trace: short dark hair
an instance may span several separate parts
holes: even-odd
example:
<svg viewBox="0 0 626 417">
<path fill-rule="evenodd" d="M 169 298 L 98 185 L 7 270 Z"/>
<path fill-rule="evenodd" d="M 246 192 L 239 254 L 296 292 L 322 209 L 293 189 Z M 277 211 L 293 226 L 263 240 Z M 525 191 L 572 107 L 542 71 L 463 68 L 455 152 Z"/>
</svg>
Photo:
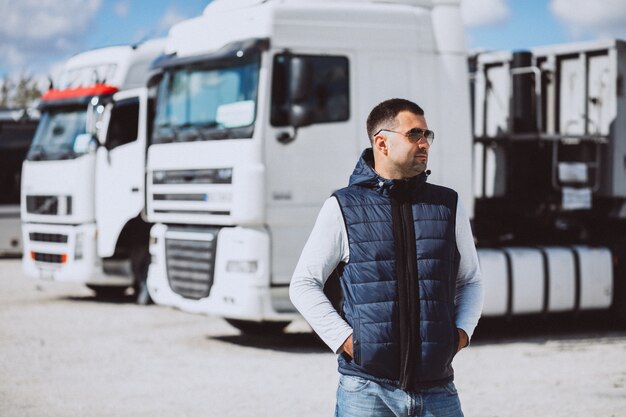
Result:
<svg viewBox="0 0 626 417">
<path fill-rule="evenodd" d="M 393 98 L 384 101 L 375 106 L 371 111 L 367 119 L 366 126 L 369 139 L 372 143 L 374 134 L 382 128 L 395 128 L 396 116 L 403 111 L 408 111 L 419 116 L 424 116 L 424 112 L 422 108 L 414 102 L 405 99 Z"/>
</svg>

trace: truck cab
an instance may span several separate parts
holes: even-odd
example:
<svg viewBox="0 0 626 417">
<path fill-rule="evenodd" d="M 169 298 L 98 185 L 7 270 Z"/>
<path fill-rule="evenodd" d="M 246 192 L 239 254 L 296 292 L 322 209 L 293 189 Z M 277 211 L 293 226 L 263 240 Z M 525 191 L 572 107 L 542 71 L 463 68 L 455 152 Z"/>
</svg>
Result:
<svg viewBox="0 0 626 417">
<path fill-rule="evenodd" d="M 471 210 L 471 159 L 471 143 L 466 62 L 459 4 L 453 1 L 248 1 L 214 0 L 200 16 L 173 26 L 167 39 L 166 57 L 154 65 L 158 73 L 149 84 L 156 101 L 156 116 L 147 159 L 147 216 L 152 223 L 148 287 L 154 302 L 188 311 L 222 316 L 244 332 L 281 329 L 298 315 L 288 299 L 288 287 L 297 259 L 323 202 L 336 190 L 345 186 L 361 151 L 369 145 L 364 122 L 371 108 L 381 101 L 394 96 L 412 99 L 424 107 L 429 125 L 442 139 L 431 150 L 432 181 L 456 188 Z"/>
<path fill-rule="evenodd" d="M 22 226 L 24 243 L 23 268 L 27 275 L 41 279 L 84 283 L 100 295 L 122 294 L 130 285 L 135 287 L 136 295 L 140 295 L 149 259 L 147 252 L 149 225 L 141 216 L 144 205 L 144 172 L 149 105 L 145 85 L 150 64 L 162 51 L 162 42 L 155 40 L 136 46 L 109 47 L 86 52 L 71 58 L 66 64 L 57 88 L 52 88 L 41 97 L 41 119 L 23 167 L 22 188 Z"/>
</svg>

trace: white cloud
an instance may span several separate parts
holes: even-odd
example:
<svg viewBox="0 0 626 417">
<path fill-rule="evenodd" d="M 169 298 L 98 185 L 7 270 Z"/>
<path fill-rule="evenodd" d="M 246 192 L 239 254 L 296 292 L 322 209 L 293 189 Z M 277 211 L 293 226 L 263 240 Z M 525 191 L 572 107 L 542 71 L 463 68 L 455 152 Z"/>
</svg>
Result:
<svg viewBox="0 0 626 417">
<path fill-rule="evenodd" d="M 126 18 L 129 14 L 130 9 L 130 5 L 128 1 L 120 1 L 115 4 L 113 9 L 116 15 L 123 18 Z"/>
<path fill-rule="evenodd" d="M 81 45 L 82 38 L 89 28 L 93 18 L 101 5 L 101 0 L 66 0 L 62 1 L 52 0 L 22 0 L 18 1 L 0 0 L 0 14 L 2 21 L 0 28 L 0 55 L 3 59 L 2 66 L 10 72 L 23 70 L 34 61 L 41 62 L 56 59 L 61 55 L 72 53 Z M 38 72 L 44 68 L 33 68 Z"/>
<path fill-rule="evenodd" d="M 18 66 L 22 66 L 25 61 L 25 56 L 16 48 L 6 43 L 2 42 L 0 45 L 0 57 L 1 55 L 4 62 L 4 64 L 12 67 Z"/>
<path fill-rule="evenodd" d="M 467 27 L 472 27 L 483 26 L 501 23 L 509 19 L 510 13 L 506 0 L 461 0 L 461 9 L 464 25 Z"/>
<path fill-rule="evenodd" d="M 170 6 L 165 13 L 159 21 L 157 25 L 157 31 L 160 33 L 167 33 L 171 27 L 173 25 L 188 18 L 188 16 L 184 15 L 174 8 Z"/>
<path fill-rule="evenodd" d="M 551 0 L 549 7 L 551 12 L 561 21 L 565 24 L 569 31 L 572 38 L 581 38 L 586 36 L 590 36 L 598 38 L 604 38 L 617 37 L 626 38 L 626 2 L 623 0 Z"/>
<path fill-rule="evenodd" d="M 20 39 L 39 40 L 54 37 L 68 35 L 77 32 L 82 32 L 88 25 L 91 18 L 100 6 L 101 0 L 67 0 L 60 2 L 53 0 L 24 0 L 20 1 L 0 0 L 0 14 L 3 18 L 0 28 L 0 36 Z"/>
</svg>

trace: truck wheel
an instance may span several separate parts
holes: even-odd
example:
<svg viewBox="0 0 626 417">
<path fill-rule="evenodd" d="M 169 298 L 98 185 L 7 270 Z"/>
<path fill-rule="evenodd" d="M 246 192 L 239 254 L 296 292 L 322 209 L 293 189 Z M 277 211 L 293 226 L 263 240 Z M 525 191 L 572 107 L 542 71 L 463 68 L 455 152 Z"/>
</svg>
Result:
<svg viewBox="0 0 626 417">
<path fill-rule="evenodd" d="M 150 260 L 150 256 L 148 247 L 138 245 L 131 248 L 131 268 L 133 276 L 133 286 L 136 303 L 140 305 L 148 305 L 153 302 L 149 294 L 147 284 L 147 277 Z"/>
<path fill-rule="evenodd" d="M 88 288 L 92 290 L 95 294 L 97 298 L 104 299 L 116 299 L 124 297 L 127 287 L 110 286 L 94 285 L 87 285 Z"/>
<path fill-rule="evenodd" d="M 230 325 L 240 330 L 242 334 L 247 335 L 260 336 L 264 336 L 280 334 L 290 323 L 289 321 L 265 321 L 259 322 L 235 319 L 225 319 Z"/>
</svg>

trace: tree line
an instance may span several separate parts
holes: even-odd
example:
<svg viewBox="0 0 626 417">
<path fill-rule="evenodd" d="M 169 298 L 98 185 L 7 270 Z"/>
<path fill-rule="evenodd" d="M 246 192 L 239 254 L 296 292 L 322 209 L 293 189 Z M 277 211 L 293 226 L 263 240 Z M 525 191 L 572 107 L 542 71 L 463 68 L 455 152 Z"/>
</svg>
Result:
<svg viewBox="0 0 626 417">
<path fill-rule="evenodd" d="M 37 81 L 32 75 L 22 74 L 16 77 L 11 77 L 6 73 L 0 82 L 0 109 L 5 108 L 25 108 L 33 106 L 37 100 L 41 97 L 42 93 Z"/>
</svg>

